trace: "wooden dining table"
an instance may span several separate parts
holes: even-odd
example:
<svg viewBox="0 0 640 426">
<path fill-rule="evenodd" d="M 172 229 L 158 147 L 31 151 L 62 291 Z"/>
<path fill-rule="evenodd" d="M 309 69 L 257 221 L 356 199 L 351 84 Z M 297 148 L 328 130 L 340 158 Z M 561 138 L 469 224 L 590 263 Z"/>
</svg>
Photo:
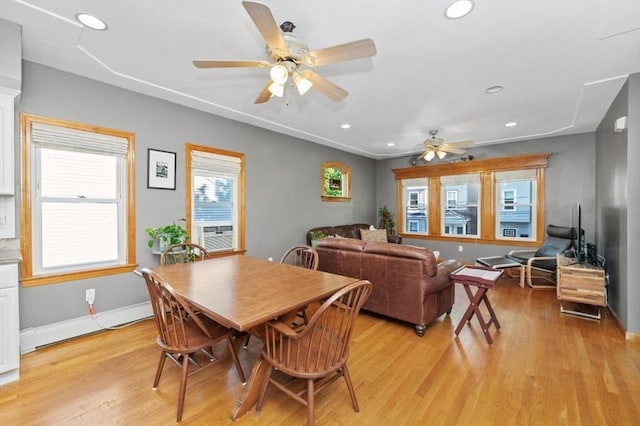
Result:
<svg viewBox="0 0 640 426">
<path fill-rule="evenodd" d="M 295 313 L 297 309 L 331 295 L 340 289 L 359 279 L 277 263 L 258 258 L 242 255 L 234 255 L 190 263 L 168 265 L 152 268 L 161 278 L 172 286 L 178 293 L 203 314 L 225 326 L 240 331 L 247 331 L 257 335 L 261 335 L 259 326 L 272 319 L 288 314 Z M 262 385 L 266 378 L 267 366 L 260 357 L 254 366 L 247 386 L 233 408 L 231 418 L 236 420 L 250 410 L 257 400 Z"/>
</svg>

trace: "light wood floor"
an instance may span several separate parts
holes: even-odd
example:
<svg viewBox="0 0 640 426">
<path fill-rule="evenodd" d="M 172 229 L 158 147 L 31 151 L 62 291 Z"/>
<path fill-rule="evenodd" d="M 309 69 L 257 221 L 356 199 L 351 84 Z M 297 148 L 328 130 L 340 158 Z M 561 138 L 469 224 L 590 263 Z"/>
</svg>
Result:
<svg viewBox="0 0 640 426">
<path fill-rule="evenodd" d="M 360 405 L 360 413 L 353 412 L 344 382 L 337 381 L 317 396 L 316 423 L 322 425 L 636 425 L 640 418 L 640 342 L 624 340 L 622 332 L 608 315 L 597 321 L 561 314 L 554 290 L 522 289 L 512 280 L 502 280 L 489 295 L 502 326 L 499 332 L 492 330 L 495 342 L 488 346 L 475 319 L 455 338 L 453 330 L 467 305 L 466 295 L 458 288 L 456 305 L 451 316 L 442 318 L 427 329 L 424 339 L 416 337 L 412 326 L 363 313 L 356 325 L 349 366 Z M 151 389 L 159 354 L 152 321 L 146 321 L 115 331 L 107 331 L 50 346 L 21 357 L 21 381 L 0 387 L 0 425 L 162 425 L 175 423 L 178 369 L 168 362 L 157 392 Z M 183 424 L 231 425 L 230 412 L 242 388 L 230 360 L 226 360 L 190 378 L 187 388 Z M 237 425 L 289 425 L 306 423 L 306 408 L 270 387 L 262 412 L 257 417 L 250 413 L 237 421 Z M 247 376 L 260 350 L 260 341 L 254 338 L 248 351 L 238 349 Z"/>
</svg>

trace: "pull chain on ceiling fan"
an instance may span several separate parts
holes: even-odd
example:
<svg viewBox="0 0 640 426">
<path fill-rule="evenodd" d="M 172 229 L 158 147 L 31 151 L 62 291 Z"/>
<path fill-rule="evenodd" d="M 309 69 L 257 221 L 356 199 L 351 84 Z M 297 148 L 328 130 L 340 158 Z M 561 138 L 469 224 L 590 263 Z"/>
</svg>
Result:
<svg viewBox="0 0 640 426">
<path fill-rule="evenodd" d="M 293 33 L 295 26 L 292 22 L 286 21 L 278 27 L 269 8 L 264 4 L 247 1 L 242 1 L 243 5 L 266 42 L 266 49 L 271 61 L 251 60 L 198 60 L 192 62 L 197 68 L 251 67 L 264 68 L 270 67 L 270 77 L 255 101 L 256 104 L 266 102 L 273 96 L 282 97 L 287 83 L 290 78 L 301 96 L 312 88 L 334 101 L 339 102 L 348 95 L 347 91 L 327 80 L 319 74 L 303 67 L 311 68 L 329 64 L 374 56 L 376 52 L 375 43 L 370 39 L 364 39 L 318 50 L 310 51 L 307 45 L 298 39 Z"/>
</svg>

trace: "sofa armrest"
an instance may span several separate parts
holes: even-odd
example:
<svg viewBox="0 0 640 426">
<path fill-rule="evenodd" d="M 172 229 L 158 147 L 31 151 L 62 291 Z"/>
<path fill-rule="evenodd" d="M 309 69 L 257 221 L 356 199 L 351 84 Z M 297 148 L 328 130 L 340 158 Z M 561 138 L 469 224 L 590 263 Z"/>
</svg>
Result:
<svg viewBox="0 0 640 426">
<path fill-rule="evenodd" d="M 391 243 L 402 244 L 402 237 L 399 235 L 388 235 L 387 238 L 388 242 Z"/>
<path fill-rule="evenodd" d="M 439 272 L 442 270 L 446 271 L 447 274 L 451 274 L 454 271 L 462 266 L 462 264 L 458 261 L 453 259 L 449 259 L 442 262 L 438 265 L 438 268 Z"/>
</svg>

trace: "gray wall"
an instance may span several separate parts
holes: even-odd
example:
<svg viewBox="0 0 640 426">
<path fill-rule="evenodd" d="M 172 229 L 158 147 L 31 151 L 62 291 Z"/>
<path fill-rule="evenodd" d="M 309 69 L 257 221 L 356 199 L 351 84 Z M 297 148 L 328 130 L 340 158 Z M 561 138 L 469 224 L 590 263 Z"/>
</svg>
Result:
<svg viewBox="0 0 640 426">
<path fill-rule="evenodd" d="M 545 173 L 545 226 L 549 224 L 571 226 L 572 206 L 579 202 L 582 207 L 582 221 L 588 242 L 594 241 L 595 233 L 595 140 L 594 132 L 575 135 L 563 136 L 481 147 L 468 150 L 466 154 L 472 154 L 476 159 L 493 158 L 534 153 L 551 153 Z M 442 258 L 449 258 L 472 263 L 478 257 L 497 255 L 502 255 L 513 249 L 522 249 L 527 247 L 450 242 L 435 240 L 404 239 L 407 244 L 419 245 L 440 251 Z M 392 169 L 410 167 L 411 157 L 405 157 L 377 162 L 377 205 L 389 205 L 395 213 L 396 203 L 396 183 Z M 459 246 L 463 246 L 463 252 L 458 251 Z"/>
<path fill-rule="evenodd" d="M 166 224 L 185 216 L 184 144 L 188 142 L 246 153 L 246 243 L 248 255 L 277 258 L 291 245 L 304 242 L 306 231 L 312 227 L 360 222 L 371 223 L 376 220 L 375 188 L 376 168 L 373 160 L 261 129 L 32 63 L 23 62 L 22 100 L 16 106 L 16 113 L 24 112 L 134 132 L 136 139 L 136 255 L 139 266 L 158 265 L 159 257 L 150 253 L 144 228 Z M 131 273 L 107 277 L 20 289 L 20 329 L 34 327 L 86 315 L 87 307 L 84 298 L 86 288 L 96 288 L 96 307 L 99 312 L 146 301 L 148 297 L 143 281 Z M 327 203 L 320 200 L 320 170 L 322 161 L 338 160 L 352 168 L 352 201 L 348 203 Z M 147 150 L 151 148 L 177 152 L 177 189 L 173 191 L 146 188 Z M 16 128 L 16 153 L 19 153 L 20 131 Z M 19 154 L 15 162 L 19 174 Z"/>
<path fill-rule="evenodd" d="M 607 271 L 609 275 L 608 305 L 629 333 L 640 333 L 640 288 L 637 278 L 640 271 L 640 265 L 629 258 L 628 253 L 638 253 L 640 242 L 634 236 L 640 235 L 640 223 L 634 219 L 640 215 L 640 194 L 638 182 L 640 182 L 640 74 L 633 74 L 628 80 L 612 104 L 597 130 L 596 135 L 597 169 L 596 202 L 598 251 L 607 258 Z M 627 116 L 627 130 L 616 134 L 613 130 L 614 121 L 622 116 Z"/>
<path fill-rule="evenodd" d="M 184 143 L 188 142 L 245 152 L 247 165 L 246 238 L 248 255 L 277 258 L 289 245 L 304 241 L 306 230 L 316 226 L 360 222 L 377 223 L 377 207 L 386 205 L 395 211 L 396 187 L 392 169 L 410 166 L 410 157 L 376 161 L 239 123 L 164 101 L 24 61 L 22 98 L 16 106 L 16 113 L 26 112 L 135 132 L 136 138 L 137 261 L 140 266 L 153 266 L 159 262 L 146 246 L 145 227 L 161 225 L 184 217 Z M 640 287 L 635 280 L 640 264 L 627 264 L 626 252 L 636 249 L 639 242 L 626 235 L 638 235 L 638 224 L 628 222 L 627 217 L 638 217 L 640 210 L 637 183 L 640 178 L 640 76 L 636 73 L 624 88 L 597 132 L 475 148 L 468 152 L 478 158 L 500 157 L 527 153 L 552 152 L 546 172 L 546 224 L 571 224 L 571 206 L 577 202 L 583 205 L 583 221 L 588 241 L 596 241 L 612 267 L 611 307 L 629 331 L 640 333 Z M 96 306 L 99 312 L 146 301 L 148 297 L 143 282 L 131 273 L 107 277 L 20 289 L 20 328 L 25 329 L 86 315 L 85 288 L 97 288 Z M 352 203 L 324 203 L 320 201 L 320 163 L 329 160 L 341 161 L 352 168 Z M 146 189 L 146 148 L 174 151 L 178 154 L 177 191 Z M 425 246 L 442 251 L 442 257 L 470 261 L 482 256 L 499 255 L 517 247 L 454 243 L 407 239 L 405 243 Z M 628 129 L 623 135 L 604 135 L 624 108 L 628 91 Z M 19 152 L 19 128 L 16 128 L 16 152 Z M 619 146 L 618 136 L 624 139 L 624 147 Z M 19 175 L 19 160 L 17 156 L 16 166 Z M 596 183 L 599 196 L 596 206 Z M 456 249 L 463 245 L 462 254 Z"/>
</svg>

